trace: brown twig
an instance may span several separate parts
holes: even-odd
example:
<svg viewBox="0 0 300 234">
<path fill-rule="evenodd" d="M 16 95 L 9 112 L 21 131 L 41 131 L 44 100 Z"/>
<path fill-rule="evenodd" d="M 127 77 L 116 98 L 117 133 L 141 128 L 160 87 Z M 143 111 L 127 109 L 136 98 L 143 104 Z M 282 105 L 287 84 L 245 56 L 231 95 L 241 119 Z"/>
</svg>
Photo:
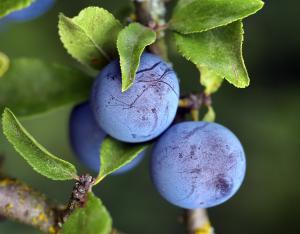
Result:
<svg viewBox="0 0 300 234">
<path fill-rule="evenodd" d="M 78 180 L 75 183 L 75 185 L 72 191 L 71 198 L 70 197 L 69 203 L 63 215 L 63 221 L 65 221 L 69 216 L 76 208 L 83 207 L 87 200 L 87 196 L 88 192 L 91 192 L 91 189 L 94 184 L 95 180 L 93 177 L 88 174 L 84 174 L 84 175 L 79 176 Z"/>
<path fill-rule="evenodd" d="M 56 233 L 58 230 L 58 219 L 60 211 L 57 207 L 52 204 L 44 195 L 22 182 L 18 180 L 10 178 L 0 178 L 0 215 L 6 218 L 20 222 L 34 227 L 46 233 Z"/>
<path fill-rule="evenodd" d="M 94 183 L 94 178 L 88 174 L 84 174 L 78 178 L 72 191 L 70 200 L 67 206 L 57 205 L 53 205 L 53 202 L 49 201 L 46 196 L 19 180 L 6 177 L 0 177 L 0 217 L 7 218 L 22 223 L 35 227 L 43 232 L 53 234 L 58 232 L 62 226 L 63 223 L 76 208 L 83 207 L 87 200 L 87 195 L 91 190 Z"/>
</svg>

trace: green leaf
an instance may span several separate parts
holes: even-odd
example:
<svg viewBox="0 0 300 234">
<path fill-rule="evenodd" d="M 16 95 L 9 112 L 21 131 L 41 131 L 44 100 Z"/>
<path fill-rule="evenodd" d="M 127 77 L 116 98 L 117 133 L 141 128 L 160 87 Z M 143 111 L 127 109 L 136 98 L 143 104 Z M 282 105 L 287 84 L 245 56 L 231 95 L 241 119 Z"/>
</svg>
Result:
<svg viewBox="0 0 300 234">
<path fill-rule="evenodd" d="M 239 88 L 243 88 L 249 85 L 249 78 L 242 56 L 243 29 L 241 21 L 237 21 L 229 25 L 211 30 L 206 32 L 184 35 L 185 34 L 174 33 L 177 46 L 180 53 L 187 59 L 193 62 L 199 68 L 202 73 L 202 79 L 210 79 L 205 77 L 205 75 L 212 77 L 213 80 L 220 80 L 222 77 L 235 86 Z M 219 76 L 219 78 L 215 77 Z"/>
<path fill-rule="evenodd" d="M 87 65 L 98 70 L 108 63 L 112 59 L 117 56 L 116 44 L 117 36 L 122 27 L 119 21 L 110 13 L 104 9 L 97 7 L 89 7 L 82 10 L 79 15 L 73 18 L 68 18 L 61 13 L 59 16 L 59 23 L 58 25 L 60 38 L 69 54 L 83 64 Z"/>
<path fill-rule="evenodd" d="M 14 11 L 20 10 L 29 6 L 34 0 L 1 0 L 0 7 L 0 18 L 1 18 L 13 12 Z"/>
<path fill-rule="evenodd" d="M 205 88 L 205 92 L 208 96 L 209 95 L 217 91 L 220 87 L 223 81 L 223 77 L 218 74 L 205 66 L 200 67 L 200 65 L 198 68 L 201 73 L 200 82 Z"/>
<path fill-rule="evenodd" d="M 88 195 L 88 199 L 87 202 L 83 208 L 78 208 L 71 214 L 63 225 L 61 230 L 58 234 L 110 234 L 112 227 L 112 222 L 111 217 L 99 198 L 97 198 L 91 191 Z"/>
<path fill-rule="evenodd" d="M 69 104 L 77 103 L 87 99 L 89 95 L 91 86 L 93 80 L 81 72 L 73 68 L 70 68 L 55 64 L 48 64 L 36 59 L 20 58 L 22 59 L 11 60 L 10 68 L 0 81 L 0 111 L 2 112 L 5 106 L 10 108 L 19 116 L 28 116 L 41 113 L 47 111 Z"/>
<path fill-rule="evenodd" d="M 214 122 L 216 117 L 215 111 L 214 110 L 212 106 L 208 106 L 208 109 L 206 113 L 203 118 L 203 121 L 210 122 Z"/>
<path fill-rule="evenodd" d="M 0 52 L 0 78 L 6 73 L 9 67 L 9 59 L 4 53 Z"/>
<path fill-rule="evenodd" d="M 106 137 L 102 143 L 100 156 L 101 165 L 98 177 L 97 178 L 95 184 L 99 183 L 104 177 L 117 170 L 130 162 L 144 150 L 149 146 L 149 143 L 139 144 L 131 144 L 118 141 L 110 137 Z"/>
<path fill-rule="evenodd" d="M 36 171 L 42 175 L 51 179 L 56 180 L 65 180 L 74 179 L 77 173 L 75 168 L 72 164 L 61 159 L 55 156 L 49 152 L 32 137 L 21 124 L 11 111 L 7 107 L 4 111 L 2 118 L 3 133 L 11 144 L 13 145 L 15 149 L 32 167 Z"/>
<path fill-rule="evenodd" d="M 181 33 L 187 34 L 191 33 L 200 32 L 206 31 L 218 27 L 223 26 L 228 24 L 242 19 L 246 17 L 255 13 L 263 7 L 264 3 L 260 0 L 179 0 L 177 6 L 174 10 L 174 12 L 170 22 L 171 28 Z"/>
<path fill-rule="evenodd" d="M 119 33 L 117 41 L 117 46 L 120 58 L 121 71 L 122 75 L 122 91 L 126 91 L 133 83 L 135 78 L 135 75 L 139 65 L 141 55 L 146 46 L 151 44 L 155 41 L 156 37 L 156 33 L 152 30 L 138 23 L 132 23 L 125 28 Z"/>
</svg>

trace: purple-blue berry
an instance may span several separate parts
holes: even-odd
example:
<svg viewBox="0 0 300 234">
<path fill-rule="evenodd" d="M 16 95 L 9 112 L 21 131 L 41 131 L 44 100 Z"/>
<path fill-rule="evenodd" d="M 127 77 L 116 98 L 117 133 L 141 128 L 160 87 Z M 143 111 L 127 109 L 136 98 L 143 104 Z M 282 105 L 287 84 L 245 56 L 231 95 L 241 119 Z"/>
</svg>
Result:
<svg viewBox="0 0 300 234">
<path fill-rule="evenodd" d="M 173 69 L 165 62 L 155 55 L 148 53 L 143 53 L 140 60 L 140 65 L 138 69 L 134 83 L 128 90 L 122 93 L 121 88 L 121 74 L 119 61 L 115 60 L 104 68 L 94 83 L 91 100 L 92 106 L 96 120 L 101 128 L 111 136 L 121 141 L 134 143 L 148 141 L 160 135 L 172 122 L 175 116 L 177 110 L 179 98 L 179 86 L 177 77 Z"/>
<path fill-rule="evenodd" d="M 77 156 L 81 162 L 94 171 L 98 173 L 100 166 L 100 150 L 101 144 L 104 139 L 107 135 L 98 125 L 94 118 L 93 114 L 90 107 L 90 103 L 84 103 L 77 106 L 73 109 L 70 117 L 69 126 L 69 132 L 71 145 L 74 152 Z M 126 172 L 130 170 L 139 164 L 143 158 L 145 153 L 141 152 L 134 160 L 117 170 L 112 174 L 120 174 Z"/>
<path fill-rule="evenodd" d="M 177 206 L 188 209 L 205 208 L 215 206 L 224 202 L 233 196 L 240 187 L 245 175 L 246 164 L 244 151 L 240 142 L 232 132 L 219 124 L 206 122 L 183 122 L 170 127 L 159 139 L 155 145 L 152 154 L 150 172 L 154 185 L 162 196 L 171 203 Z"/>
</svg>

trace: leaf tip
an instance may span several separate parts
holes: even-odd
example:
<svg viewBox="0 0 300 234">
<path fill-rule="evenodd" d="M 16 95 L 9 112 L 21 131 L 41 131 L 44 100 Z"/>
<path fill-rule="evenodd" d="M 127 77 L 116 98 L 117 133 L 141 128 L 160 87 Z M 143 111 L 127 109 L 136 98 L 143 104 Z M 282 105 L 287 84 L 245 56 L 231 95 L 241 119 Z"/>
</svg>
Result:
<svg viewBox="0 0 300 234">
<path fill-rule="evenodd" d="M 128 90 L 133 84 L 133 82 L 125 82 L 125 80 L 123 77 L 122 82 L 122 93 Z"/>
<path fill-rule="evenodd" d="M 122 85 L 122 91 L 121 89 L 122 93 L 126 91 L 127 91 L 128 87 Z"/>
<path fill-rule="evenodd" d="M 12 115 L 12 111 L 7 107 L 5 107 L 2 114 L 2 122 L 6 121 L 4 120 L 9 116 L 7 115 Z"/>
<path fill-rule="evenodd" d="M 260 9 L 264 7 L 265 3 L 264 1 L 260 1 Z"/>
<path fill-rule="evenodd" d="M 58 21 L 59 25 L 63 19 L 68 18 L 61 12 L 59 12 L 58 16 L 59 22 Z"/>
</svg>

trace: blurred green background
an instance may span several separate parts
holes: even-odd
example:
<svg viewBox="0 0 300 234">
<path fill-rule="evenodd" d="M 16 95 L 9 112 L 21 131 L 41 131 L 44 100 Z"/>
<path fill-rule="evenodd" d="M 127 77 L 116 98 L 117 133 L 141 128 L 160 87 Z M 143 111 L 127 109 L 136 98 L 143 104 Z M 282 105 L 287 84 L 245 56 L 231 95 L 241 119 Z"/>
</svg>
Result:
<svg viewBox="0 0 300 234">
<path fill-rule="evenodd" d="M 245 32 L 244 55 L 252 83 L 248 89 L 237 89 L 225 83 L 217 94 L 213 95 L 213 102 L 217 115 L 217 122 L 225 125 L 238 135 L 245 148 L 248 164 L 245 182 L 238 193 L 229 202 L 208 210 L 213 225 L 219 234 L 266 234 L 299 233 L 298 221 L 300 217 L 300 134 L 300 86 L 300 37 L 299 16 L 300 2 L 295 0 L 273 0 L 267 1 L 263 11 L 245 20 Z M 183 211 L 169 204 L 161 198 L 152 185 L 148 173 L 148 157 L 138 168 L 122 176 L 111 176 L 95 189 L 111 213 L 115 226 L 126 233 L 133 234 L 184 234 L 184 227 L 178 221 Z M 59 40 L 57 29 L 57 14 L 62 11 L 68 16 L 74 16 L 83 8 L 90 5 L 102 6 L 118 15 L 129 1 L 106 0 L 82 1 L 59 0 L 52 10 L 37 20 L 29 22 L 10 25 L 0 30 L 0 50 L 4 52 L 11 58 L 26 56 L 77 66 L 76 62 L 69 57 Z M 68 143 L 68 118 L 71 107 L 64 107 L 46 114 L 22 121 L 34 136 L 54 153 L 79 165 L 75 159 Z M 8 174 L 23 180 L 63 204 L 68 200 L 73 182 L 54 182 L 46 179 L 34 172 L 14 151 L 1 134 L 0 136 L 0 153 L 6 156 L 4 171 Z M 181 81 L 182 92 L 196 91 L 200 88 L 197 71 L 193 65 L 187 62 L 171 49 L 170 56 Z M 29 227 L 9 221 L 2 221 L 0 225 L 0 234 L 35 234 L 40 233 Z M 82 173 L 88 170 L 80 166 Z"/>
</svg>

